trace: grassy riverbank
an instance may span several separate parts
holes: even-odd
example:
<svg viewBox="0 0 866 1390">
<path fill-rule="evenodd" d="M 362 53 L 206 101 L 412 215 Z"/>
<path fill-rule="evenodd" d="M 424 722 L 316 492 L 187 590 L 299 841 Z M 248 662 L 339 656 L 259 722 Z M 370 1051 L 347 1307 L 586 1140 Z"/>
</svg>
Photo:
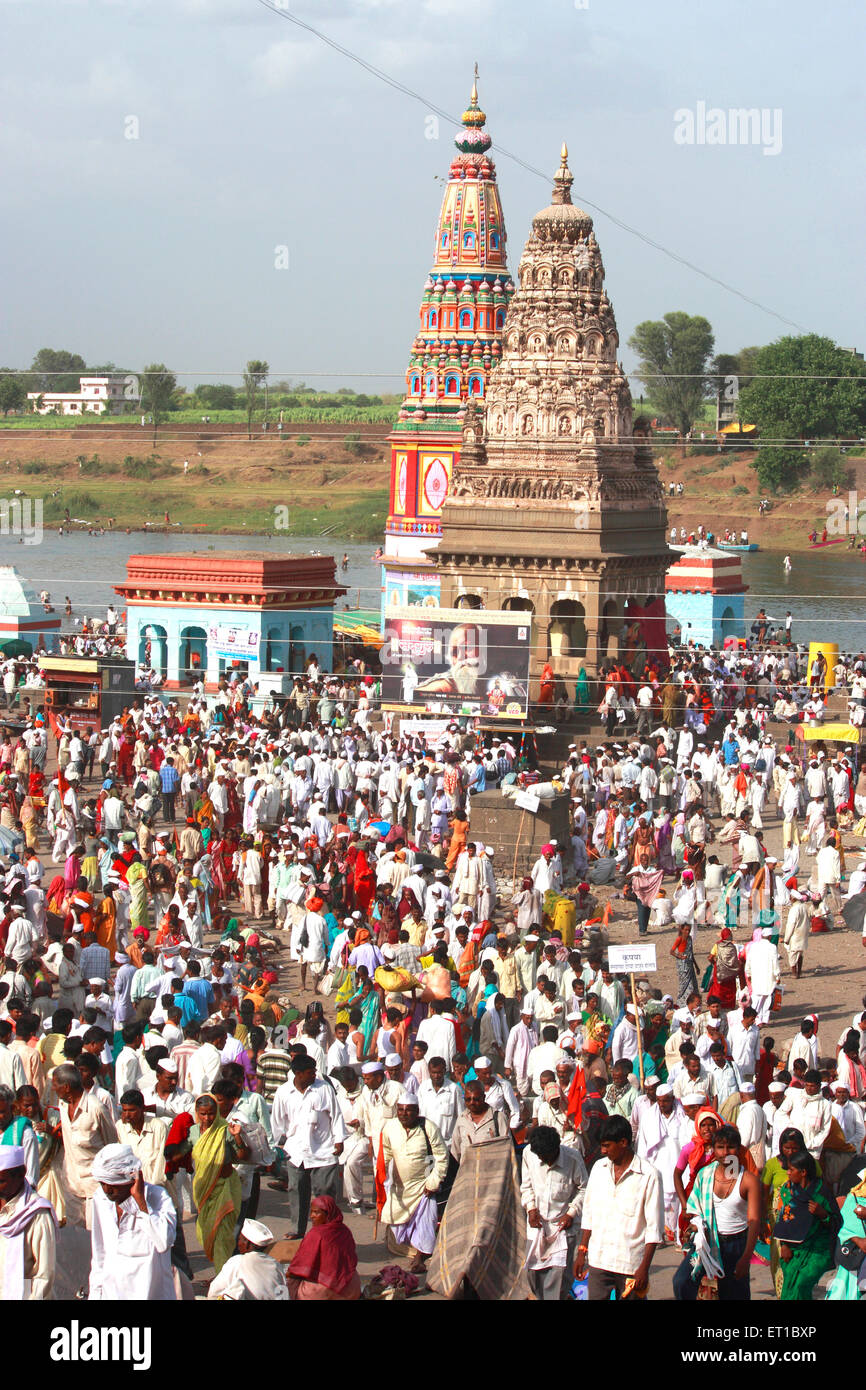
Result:
<svg viewBox="0 0 866 1390">
<path fill-rule="evenodd" d="M 317 535 L 322 533 L 357 541 L 380 540 L 388 506 L 388 452 L 383 439 L 359 439 L 353 435 L 322 439 L 301 435 L 282 441 L 269 436 L 249 441 L 191 439 L 161 443 L 151 452 L 146 443 L 103 437 L 83 444 L 68 436 L 28 441 L 25 435 L 4 436 L 0 448 L 0 496 L 10 499 L 18 489 L 23 495 L 43 499 L 44 525 L 54 528 L 63 522 L 67 508 L 77 523 L 112 525 L 114 529 L 148 529 L 165 524 L 165 515 L 190 532 Z"/>
<path fill-rule="evenodd" d="M 154 447 L 149 431 L 50 432 L 34 438 L 23 431 L 0 433 L 0 498 L 11 498 L 18 488 L 22 494 L 44 499 L 44 525 L 57 527 L 68 511 L 82 523 L 106 523 L 112 517 L 114 528 L 139 530 L 164 525 L 165 514 L 188 531 L 263 534 L 328 535 L 352 540 L 378 542 L 382 537 L 388 506 L 389 460 L 388 425 L 347 428 L 337 425 L 309 425 L 306 432 L 245 438 L 202 431 L 158 439 Z M 694 530 L 702 523 L 719 535 L 728 527 L 746 531 L 765 551 L 801 551 L 813 526 L 820 532 L 827 520 L 831 495 L 805 485 L 797 492 L 772 498 L 771 512 L 759 517 L 760 494 L 750 452 L 686 454 L 673 447 L 657 451 L 659 473 L 666 495 L 670 482 L 685 484 L 683 497 L 665 497 L 670 525 Z M 866 500 L 866 460 L 848 457 L 850 485 Z M 837 545 L 824 552 L 829 560 L 847 550 Z"/>
</svg>

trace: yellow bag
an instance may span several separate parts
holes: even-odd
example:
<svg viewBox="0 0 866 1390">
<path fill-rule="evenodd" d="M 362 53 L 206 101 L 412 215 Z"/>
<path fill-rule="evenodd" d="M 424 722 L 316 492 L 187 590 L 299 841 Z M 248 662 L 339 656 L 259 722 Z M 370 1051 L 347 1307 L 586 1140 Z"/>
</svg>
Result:
<svg viewBox="0 0 866 1390">
<path fill-rule="evenodd" d="M 576 914 L 576 904 L 570 899 L 561 896 L 556 902 L 552 916 L 552 929 L 561 935 L 564 945 L 569 948 L 573 946 L 575 934 Z"/>
<path fill-rule="evenodd" d="M 418 982 L 412 974 L 405 970 L 380 966 L 375 970 L 374 977 L 375 983 L 383 988 L 386 993 L 400 993 L 409 991 L 414 987 L 418 987 Z"/>
</svg>

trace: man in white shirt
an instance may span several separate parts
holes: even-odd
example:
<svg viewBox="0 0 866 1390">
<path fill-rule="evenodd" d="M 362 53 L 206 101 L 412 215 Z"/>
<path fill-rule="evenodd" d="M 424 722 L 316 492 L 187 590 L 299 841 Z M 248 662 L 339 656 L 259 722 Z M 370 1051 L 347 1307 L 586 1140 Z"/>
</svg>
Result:
<svg viewBox="0 0 866 1390">
<path fill-rule="evenodd" d="M 457 1121 L 466 1108 L 462 1088 L 455 1082 L 446 1078 L 446 1068 L 444 1059 L 432 1056 L 427 1063 L 429 1074 L 428 1079 L 422 1082 L 417 1090 L 421 1118 L 429 1119 L 436 1125 L 449 1149 Z"/>
<path fill-rule="evenodd" d="M 768 1157 L 778 1156 L 781 1134 L 790 1123 L 788 1115 L 782 1108 L 786 1092 L 785 1083 L 773 1081 L 768 1085 L 769 1099 L 762 1107 L 765 1119 L 765 1152 Z"/>
<path fill-rule="evenodd" d="M 274 1141 L 284 1149 L 287 1159 L 286 1169 L 289 1221 L 294 1237 L 306 1232 L 311 1196 L 326 1195 L 337 1197 L 339 1170 L 339 1158 L 348 1133 L 333 1087 L 329 1082 L 316 1079 L 315 1060 L 304 1054 L 297 1054 L 292 1061 L 293 1079 L 280 1086 L 274 1096 L 271 1119 Z"/>
<path fill-rule="evenodd" d="M 477 1077 L 484 1087 L 486 1104 L 493 1110 L 497 1110 L 505 1115 L 512 1130 L 517 1130 L 521 1125 L 520 1107 L 513 1089 L 508 1081 L 503 1077 L 492 1073 L 490 1058 L 480 1056 L 475 1058 L 474 1067 Z"/>
<path fill-rule="evenodd" d="M 743 1008 L 743 1019 L 741 1024 L 730 1029 L 728 1043 L 732 1060 L 741 1080 L 753 1081 L 760 1051 L 760 1033 L 755 1023 L 756 1011 L 750 1005 Z"/>
<path fill-rule="evenodd" d="M 301 949 L 300 977 L 302 991 L 306 990 L 307 969 L 310 968 L 313 976 L 313 994 L 319 994 L 319 984 L 327 963 L 327 925 L 323 916 L 318 910 L 308 909 L 304 921 L 304 930 L 306 934 L 306 943 Z M 320 904 L 321 900 L 317 898 L 313 902 Z"/>
<path fill-rule="evenodd" d="M 447 999 L 432 1003 L 433 1013 L 419 1024 L 417 1039 L 428 1044 L 428 1056 L 442 1056 L 446 1063 L 446 1069 L 450 1071 L 453 1058 L 457 1051 L 454 1016 L 451 1012 L 451 1003 Z"/>
<path fill-rule="evenodd" d="M 612 1290 L 621 1299 L 626 1280 L 634 1280 L 634 1291 L 640 1295 L 647 1287 L 651 1263 L 657 1246 L 664 1241 L 664 1209 L 662 1183 L 656 1167 L 633 1153 L 631 1124 L 623 1116 L 613 1116 L 604 1122 L 601 1132 L 601 1156 L 592 1168 L 584 1198 L 580 1238 L 576 1253 L 575 1276 L 580 1279 L 588 1272 L 588 1298 L 592 1301 L 609 1301 Z"/>
<path fill-rule="evenodd" d="M 540 1077 L 543 1071 L 555 1071 L 556 1067 L 564 1058 L 564 1053 L 558 1044 L 559 1029 L 551 1024 L 541 1030 L 542 1042 L 531 1048 L 526 1061 L 526 1070 L 530 1091 L 538 1097 L 541 1093 Z"/>
<path fill-rule="evenodd" d="M 833 1116 L 837 1121 L 847 1142 L 853 1145 L 855 1153 L 863 1153 L 866 1142 L 866 1127 L 861 1106 L 852 1102 L 849 1090 L 842 1082 L 838 1081 L 831 1086 L 834 1098 L 832 1105 Z"/>
<path fill-rule="evenodd" d="M 210 1090 L 211 1085 L 219 1076 L 222 1063 L 221 1051 L 225 1045 L 227 1034 L 226 1028 L 215 1025 L 201 1030 L 201 1045 L 192 1054 L 186 1067 L 186 1085 L 190 1092 L 196 1097 Z"/>
<path fill-rule="evenodd" d="M 826 842 L 819 850 L 816 857 L 816 873 L 818 881 L 818 890 L 821 894 L 823 901 L 833 914 L 841 911 L 841 899 L 839 887 L 841 880 L 841 857 L 832 837 L 829 837 Z"/>
<path fill-rule="evenodd" d="M 587 1182 L 586 1168 L 578 1149 L 564 1147 L 556 1130 L 549 1126 L 539 1126 L 533 1133 L 523 1154 L 521 1189 L 521 1202 L 527 1213 L 527 1266 L 532 1291 L 540 1301 L 561 1301 L 568 1297 L 571 1285 L 574 1256 Z"/>
<path fill-rule="evenodd" d="M 142 1076 L 141 1049 L 143 1034 L 143 1025 L 139 1022 L 123 1024 L 122 1032 L 123 1046 L 117 1057 L 115 1067 L 115 1100 L 119 1103 L 122 1095 L 129 1090 L 138 1088 Z"/>
</svg>

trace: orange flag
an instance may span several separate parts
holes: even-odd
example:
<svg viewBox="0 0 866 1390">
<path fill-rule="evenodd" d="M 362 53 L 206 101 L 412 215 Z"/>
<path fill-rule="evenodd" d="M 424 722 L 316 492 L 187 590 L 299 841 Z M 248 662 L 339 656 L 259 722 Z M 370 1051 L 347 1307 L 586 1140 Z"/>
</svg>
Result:
<svg viewBox="0 0 866 1390">
<path fill-rule="evenodd" d="M 380 1217 L 387 1196 L 385 1185 L 387 1175 L 383 1149 L 383 1137 L 380 1132 L 375 1174 L 375 1188 L 377 1213 Z"/>
<path fill-rule="evenodd" d="M 585 1074 L 582 1067 L 578 1065 L 571 1083 L 568 1095 L 566 1113 L 567 1118 L 572 1120 L 575 1131 L 580 1127 L 582 1116 L 582 1104 L 587 1092 Z"/>
</svg>

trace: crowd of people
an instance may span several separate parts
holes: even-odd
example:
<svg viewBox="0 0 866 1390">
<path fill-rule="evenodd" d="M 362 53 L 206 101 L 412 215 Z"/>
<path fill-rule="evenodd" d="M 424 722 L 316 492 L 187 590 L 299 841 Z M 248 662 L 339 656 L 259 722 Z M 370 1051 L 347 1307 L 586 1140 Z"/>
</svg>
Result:
<svg viewBox="0 0 866 1390">
<path fill-rule="evenodd" d="M 210 1299 L 356 1300 L 363 1292 L 350 1220 L 369 1214 L 387 1278 L 441 1287 L 445 1232 L 451 1259 L 461 1237 L 447 1217 L 478 1165 L 493 1163 L 522 1234 L 517 1279 L 538 1299 L 646 1297 L 656 1251 L 671 1245 L 681 1257 L 671 1290 L 655 1283 L 653 1297 L 746 1299 L 755 1262 L 768 1264 L 781 1299 L 804 1299 L 834 1266 L 829 1298 L 858 1299 L 866 1282 L 866 1011 L 834 1040 L 811 1012 L 784 1046 L 768 1034 L 789 982 L 801 981 L 818 931 L 864 930 L 866 864 L 846 865 L 844 834 L 864 834 L 866 778 L 854 748 L 820 749 L 804 763 L 787 734 L 770 732 L 776 700 L 808 689 L 795 652 L 674 655 L 669 671 L 610 669 L 599 691 L 609 735 L 601 743 L 573 742 L 551 781 L 569 800 L 569 835 L 545 843 L 525 876 L 512 881 L 501 847 L 472 838 L 474 796 L 537 782 L 527 739 L 450 726 L 436 745 L 381 728 L 364 693 L 339 713 L 339 682 L 317 669 L 296 680 L 293 698 L 252 715 L 242 684 L 180 702 L 137 693 L 122 716 L 92 736 L 48 726 L 37 702 L 0 746 L 1 826 L 10 836 L 0 915 L 0 1277 L 4 1298 L 178 1299 L 205 1288 Z M 616 976 L 606 957 L 615 922 L 617 934 L 663 937 L 676 973 L 675 993 Z M 619 710 L 634 689 L 635 735 L 617 740 Z M 259 1216 L 264 1186 L 287 1231 L 279 1237 Z M 765 819 L 778 815 L 783 837 L 778 858 L 765 845 Z M 183 1213 L 195 1214 L 196 1249 L 187 1249 Z M 851 683 L 864 680 L 861 657 L 851 664 Z"/>
</svg>

